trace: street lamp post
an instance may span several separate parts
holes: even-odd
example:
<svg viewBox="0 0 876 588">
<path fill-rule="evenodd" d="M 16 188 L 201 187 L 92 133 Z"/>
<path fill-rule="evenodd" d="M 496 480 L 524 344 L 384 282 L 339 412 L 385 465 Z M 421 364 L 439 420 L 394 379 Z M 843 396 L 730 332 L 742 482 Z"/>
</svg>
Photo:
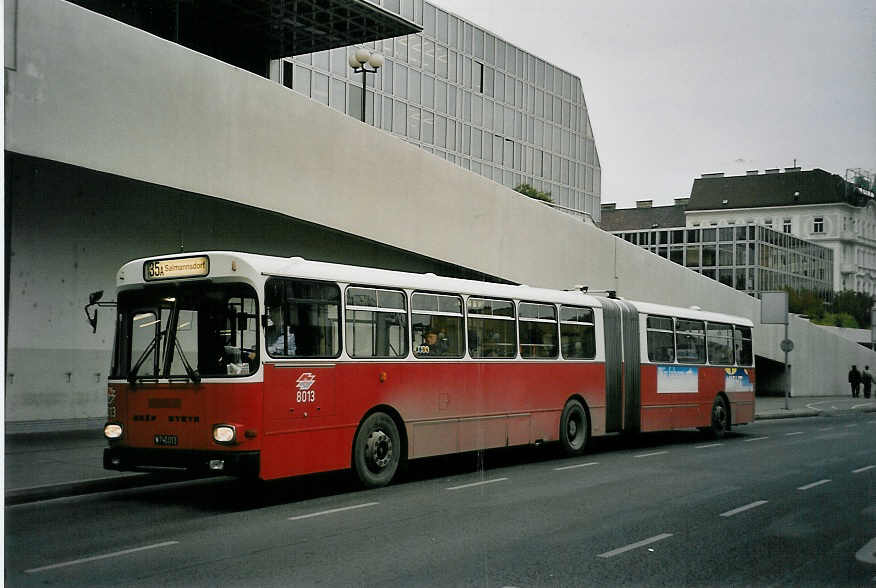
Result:
<svg viewBox="0 0 876 588">
<path fill-rule="evenodd" d="M 366 95 L 366 75 L 369 73 L 375 74 L 384 63 L 384 59 L 383 55 L 377 52 L 371 52 L 366 49 L 360 48 L 350 55 L 348 61 L 355 73 L 362 73 L 363 78 L 362 93 L 361 121 L 365 123 Z M 367 69 L 366 64 L 371 66 L 372 69 Z"/>
</svg>

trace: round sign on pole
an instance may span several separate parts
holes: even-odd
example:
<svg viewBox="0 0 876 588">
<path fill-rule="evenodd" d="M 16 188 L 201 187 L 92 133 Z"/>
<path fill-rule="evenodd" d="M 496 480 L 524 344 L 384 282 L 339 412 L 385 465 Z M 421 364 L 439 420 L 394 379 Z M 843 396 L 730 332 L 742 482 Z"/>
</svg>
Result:
<svg viewBox="0 0 876 588">
<path fill-rule="evenodd" d="M 789 339 L 785 339 L 781 342 L 780 347 L 783 352 L 790 352 L 793 350 L 794 346 L 793 342 Z"/>
</svg>

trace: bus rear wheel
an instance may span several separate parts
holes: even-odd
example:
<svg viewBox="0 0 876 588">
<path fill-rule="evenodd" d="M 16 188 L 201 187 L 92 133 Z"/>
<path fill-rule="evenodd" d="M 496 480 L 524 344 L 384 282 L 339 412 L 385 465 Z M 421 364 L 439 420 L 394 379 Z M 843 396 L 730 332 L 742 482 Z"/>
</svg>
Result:
<svg viewBox="0 0 876 588">
<path fill-rule="evenodd" d="M 703 430 L 710 438 L 723 438 L 730 428 L 730 412 L 726 402 L 722 396 L 717 396 L 714 401 L 711 413 L 711 425 Z"/>
<path fill-rule="evenodd" d="M 385 486 L 391 482 L 399 466 L 402 448 L 398 429 L 393 419 L 383 412 L 376 412 L 369 415 L 361 424 L 354 440 L 353 453 L 353 467 L 359 479 L 364 486 L 370 488 Z"/>
<path fill-rule="evenodd" d="M 586 411 L 580 401 L 573 399 L 567 402 L 562 413 L 560 423 L 560 440 L 563 451 L 568 455 L 574 456 L 582 454 L 586 448 L 589 437 L 589 422 Z"/>
</svg>

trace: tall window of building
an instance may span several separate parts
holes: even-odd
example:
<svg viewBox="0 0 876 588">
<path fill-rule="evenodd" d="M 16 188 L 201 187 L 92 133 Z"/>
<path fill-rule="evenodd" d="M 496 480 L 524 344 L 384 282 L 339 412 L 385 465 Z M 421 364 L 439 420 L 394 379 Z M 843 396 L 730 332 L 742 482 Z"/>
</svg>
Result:
<svg viewBox="0 0 876 588">
<path fill-rule="evenodd" d="M 791 219 L 785 218 L 787 219 L 783 219 L 783 232 L 787 234 L 791 234 Z"/>
<path fill-rule="evenodd" d="M 813 222 L 813 233 L 819 234 L 824 233 L 824 217 L 818 216 L 820 217 L 814 217 Z"/>
<path fill-rule="evenodd" d="M 484 93 L 484 76 L 483 65 L 477 61 L 473 61 L 473 66 L 472 81 L 473 89 L 480 93 Z"/>
</svg>

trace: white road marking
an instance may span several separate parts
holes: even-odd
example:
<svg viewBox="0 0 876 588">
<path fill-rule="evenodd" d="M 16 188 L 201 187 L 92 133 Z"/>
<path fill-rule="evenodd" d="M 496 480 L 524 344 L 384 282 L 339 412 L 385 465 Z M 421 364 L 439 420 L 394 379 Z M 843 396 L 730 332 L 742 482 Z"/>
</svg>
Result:
<svg viewBox="0 0 876 588">
<path fill-rule="evenodd" d="M 822 431 L 828 431 L 833 429 L 833 427 L 824 427 L 817 430 Z"/>
<path fill-rule="evenodd" d="M 667 451 L 660 451 L 656 452 L 648 453 L 636 455 L 633 457 L 637 458 L 641 458 L 660 455 L 666 454 L 669 452 Z"/>
<path fill-rule="evenodd" d="M 745 439 L 744 442 L 750 442 L 762 440 L 767 439 L 770 437 L 768 436 L 761 436 L 763 437 L 758 437 L 749 439 Z"/>
<path fill-rule="evenodd" d="M 709 444 L 696 446 L 697 449 L 709 448 L 714 447 L 721 446 L 724 444 L 722 443 L 711 443 L 713 444 Z"/>
<path fill-rule="evenodd" d="M 852 471 L 853 474 L 857 474 L 872 469 L 876 466 L 872 465 L 869 465 Z"/>
<path fill-rule="evenodd" d="M 554 468 L 555 471 L 567 470 L 572 469 L 591 466 L 598 465 L 598 462 L 590 462 L 586 463 Z"/>
<path fill-rule="evenodd" d="M 128 554 L 178 544 L 178 541 L 169 541 L 160 543 L 136 548 L 128 549 L 116 552 L 74 560 L 30 569 L 23 572 L 30 574 L 79 564 Z"/>
<path fill-rule="evenodd" d="M 873 402 L 865 402 L 867 403 L 857 404 L 852 406 L 851 408 L 854 409 L 865 407 L 875 406 Z"/>
<path fill-rule="evenodd" d="M 448 490 L 455 490 L 484 485 L 508 480 L 509 479 L 506 477 L 478 482 L 457 486 L 445 488 Z"/>
<path fill-rule="evenodd" d="M 808 484 L 797 488 L 799 490 L 805 490 L 825 484 L 829 483 L 832 481 L 829 479 L 824 479 L 819 481 Z"/>
<path fill-rule="evenodd" d="M 662 534 L 622 547 L 597 555 L 602 558 L 608 558 L 657 542 L 672 536 L 674 534 L 668 533 L 662 533 Z"/>
<path fill-rule="evenodd" d="M 769 502 L 765 500 L 760 500 L 737 508 L 723 513 L 719 516 L 724 517 L 730 517 L 740 513 L 760 506 Z"/>
<path fill-rule="evenodd" d="M 291 521 L 305 519 L 340 512 L 374 506 L 380 504 L 377 502 L 371 502 L 351 506 L 332 509 L 324 511 L 291 517 L 287 519 Z"/>
<path fill-rule="evenodd" d="M 786 433 L 785 436 L 790 436 L 801 435 L 804 433 L 801 431 L 796 431 L 798 432 L 794 432 Z"/>
<path fill-rule="evenodd" d="M 846 428 L 849 428 L 858 426 L 857 423 L 846 424 Z"/>
<path fill-rule="evenodd" d="M 856 559 L 859 561 L 870 564 L 876 564 L 876 538 L 873 538 L 859 550 L 856 553 Z"/>
</svg>

